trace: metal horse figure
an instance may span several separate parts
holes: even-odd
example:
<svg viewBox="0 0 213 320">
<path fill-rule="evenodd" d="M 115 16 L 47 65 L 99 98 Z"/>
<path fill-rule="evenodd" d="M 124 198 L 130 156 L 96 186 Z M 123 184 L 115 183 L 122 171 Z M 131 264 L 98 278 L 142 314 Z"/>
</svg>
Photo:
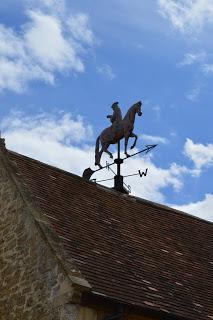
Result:
<svg viewBox="0 0 213 320">
<path fill-rule="evenodd" d="M 108 151 L 109 144 L 115 144 L 123 138 L 125 138 L 125 150 L 124 152 L 128 158 L 127 148 L 129 137 L 134 137 L 135 139 L 133 144 L 131 147 L 131 149 L 135 147 L 137 140 L 137 135 L 133 132 L 134 128 L 135 116 L 137 113 L 139 117 L 140 116 L 142 115 L 141 107 L 143 102 L 139 101 L 132 106 L 130 107 L 125 116 L 116 126 L 111 126 L 103 130 L 99 136 L 96 141 L 95 160 L 95 165 L 97 165 L 101 168 L 102 168 L 100 164 L 101 157 L 103 152 L 105 152 L 111 157 L 109 158 L 113 158 L 112 152 Z M 99 145 L 101 142 L 101 149 L 99 152 Z"/>
</svg>

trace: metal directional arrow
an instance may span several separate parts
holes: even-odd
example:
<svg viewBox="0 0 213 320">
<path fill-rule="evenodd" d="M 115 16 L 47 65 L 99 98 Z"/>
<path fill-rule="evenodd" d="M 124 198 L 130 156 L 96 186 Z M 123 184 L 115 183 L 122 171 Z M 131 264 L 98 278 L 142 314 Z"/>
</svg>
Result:
<svg viewBox="0 0 213 320">
<path fill-rule="evenodd" d="M 117 159 L 115 159 L 113 163 L 108 163 L 104 166 L 96 170 L 93 170 L 90 168 L 85 169 L 83 173 L 83 178 L 89 181 L 94 173 L 95 173 L 106 168 L 110 168 L 111 166 L 116 164 L 117 166 L 117 174 L 112 170 L 115 175 L 114 180 L 114 188 L 119 191 L 125 193 L 129 193 L 129 186 L 126 186 L 122 178 L 138 175 L 141 177 L 146 176 L 147 174 L 148 169 L 145 170 L 145 172 L 141 172 L 139 169 L 137 173 L 125 176 L 121 176 L 121 165 L 124 161 L 137 155 L 142 153 L 146 154 L 148 153 L 157 146 L 157 144 L 151 145 L 146 145 L 146 148 L 131 155 L 123 158 L 120 157 L 120 140 L 118 143 L 118 154 Z M 98 181 L 94 180 L 97 182 L 101 182 L 109 180 L 112 180 L 110 179 L 112 178 Z M 125 185 L 127 189 L 123 186 Z"/>
</svg>

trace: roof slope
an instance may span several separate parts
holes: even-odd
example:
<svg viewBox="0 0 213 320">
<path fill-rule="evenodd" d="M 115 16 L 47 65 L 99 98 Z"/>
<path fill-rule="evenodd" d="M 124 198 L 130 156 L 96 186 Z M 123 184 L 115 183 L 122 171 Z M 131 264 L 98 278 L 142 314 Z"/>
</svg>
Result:
<svg viewBox="0 0 213 320">
<path fill-rule="evenodd" d="M 9 158 L 17 164 L 18 171 L 21 175 L 60 238 L 66 250 L 75 261 L 84 276 L 92 286 L 93 291 L 128 304 L 160 310 L 191 319 L 213 319 L 213 304 L 211 300 L 213 289 L 213 224 L 195 218 L 166 207 L 155 205 L 147 201 L 124 195 L 118 193 L 85 181 L 81 178 L 24 156 L 8 151 Z"/>
</svg>

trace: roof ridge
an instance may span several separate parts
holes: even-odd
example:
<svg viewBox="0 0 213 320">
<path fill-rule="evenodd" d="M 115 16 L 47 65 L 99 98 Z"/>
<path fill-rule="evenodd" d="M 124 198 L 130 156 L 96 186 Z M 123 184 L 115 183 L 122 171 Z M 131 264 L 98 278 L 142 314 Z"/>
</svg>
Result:
<svg viewBox="0 0 213 320">
<path fill-rule="evenodd" d="M 12 150 L 7 150 L 8 152 L 23 157 L 30 160 L 34 162 L 40 163 L 40 164 L 51 168 L 68 176 L 70 176 L 78 179 L 84 183 L 88 183 L 92 185 L 100 188 L 106 190 L 104 191 L 110 192 L 114 194 L 123 198 L 127 198 L 129 200 L 138 201 L 144 203 L 145 205 L 149 204 L 153 207 L 161 208 L 172 213 L 182 215 L 189 218 L 212 225 L 213 225 L 213 222 L 204 219 L 180 210 L 171 207 L 165 204 L 158 203 L 153 201 L 142 198 L 138 196 L 125 194 L 120 193 L 112 188 L 107 187 L 103 185 L 90 181 L 88 181 L 79 176 L 78 175 L 65 170 L 54 166 L 55 165 L 48 164 L 39 160 L 30 157 L 26 155 L 21 154 Z"/>
<path fill-rule="evenodd" d="M 168 205 L 157 203 L 153 201 L 145 199 L 135 196 L 130 196 L 137 198 L 135 199 L 141 202 L 148 203 L 154 207 L 158 207 L 164 209 L 168 211 L 171 211 L 176 214 L 180 214 L 186 216 L 186 217 L 201 221 L 207 223 L 211 225 L 213 225 L 213 222 L 204 219 L 189 213 L 179 210 L 175 208 L 169 207 Z"/>
<path fill-rule="evenodd" d="M 67 175 L 76 176 L 74 177 L 80 178 L 81 178 L 81 177 L 75 174 L 60 168 L 53 166 L 55 165 L 48 164 L 44 162 L 37 159 L 35 159 L 26 155 L 22 154 L 12 150 L 7 149 L 7 152 L 20 156 L 24 157 L 31 160 L 31 161 L 39 163 L 46 166 L 50 167 Z M 86 181 L 85 179 L 84 181 Z"/>
</svg>

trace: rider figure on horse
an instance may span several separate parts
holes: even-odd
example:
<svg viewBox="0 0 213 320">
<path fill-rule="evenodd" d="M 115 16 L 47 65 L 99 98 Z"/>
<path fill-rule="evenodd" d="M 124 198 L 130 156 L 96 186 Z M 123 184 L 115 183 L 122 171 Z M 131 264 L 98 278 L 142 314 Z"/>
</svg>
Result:
<svg viewBox="0 0 213 320">
<path fill-rule="evenodd" d="M 137 140 L 137 135 L 133 132 L 136 113 L 140 117 L 142 114 L 141 107 L 143 102 L 139 101 L 131 106 L 123 119 L 119 105 L 118 107 L 118 102 L 113 103 L 112 107 L 113 111 L 113 114 L 106 117 L 110 119 L 112 124 L 111 126 L 103 130 L 96 140 L 95 157 L 95 165 L 97 165 L 101 168 L 100 160 L 103 152 L 106 152 L 112 159 L 113 157 L 112 153 L 108 149 L 109 145 L 117 143 L 122 139 L 125 138 L 125 148 L 124 152 L 128 158 L 127 147 L 128 141 L 130 137 L 134 137 L 135 139 L 131 149 L 135 147 Z M 101 149 L 99 149 L 101 143 Z"/>
<path fill-rule="evenodd" d="M 112 124 L 112 139 L 113 139 L 115 134 L 116 134 L 118 130 L 119 132 L 120 124 L 121 120 L 122 122 L 122 115 L 121 110 L 118 104 L 118 102 L 114 102 L 111 107 L 113 109 L 113 113 L 112 115 L 108 115 L 107 118 L 109 118 Z"/>
<path fill-rule="evenodd" d="M 112 104 L 111 108 L 113 109 L 113 113 L 112 115 L 108 115 L 107 118 L 109 118 L 112 124 L 115 124 L 121 121 L 122 121 L 122 115 L 120 107 L 118 106 L 118 102 L 116 102 Z"/>
</svg>

